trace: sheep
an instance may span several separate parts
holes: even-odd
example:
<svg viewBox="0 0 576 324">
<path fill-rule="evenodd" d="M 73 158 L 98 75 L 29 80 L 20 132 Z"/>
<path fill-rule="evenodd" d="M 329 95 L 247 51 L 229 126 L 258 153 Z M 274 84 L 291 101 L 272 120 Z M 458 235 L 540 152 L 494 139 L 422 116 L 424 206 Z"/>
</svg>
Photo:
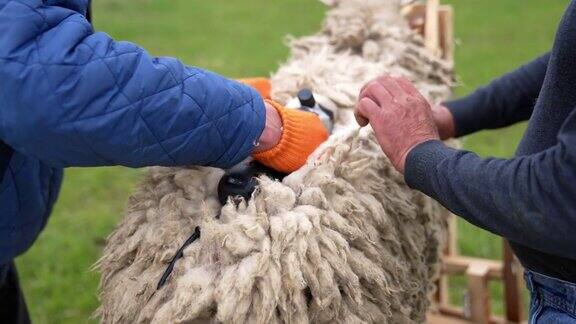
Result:
<svg viewBox="0 0 576 324">
<path fill-rule="evenodd" d="M 454 81 L 452 66 L 428 53 L 423 47 L 421 38 L 410 30 L 401 15 L 399 0 L 332 0 L 321 30 L 314 35 L 288 40 L 292 55 L 271 78 L 273 99 L 285 103 L 302 88 L 308 88 L 328 99 L 325 104 L 334 108 L 337 124 L 330 139 L 315 151 L 305 166 L 280 181 L 262 177 L 251 199 L 221 206 L 217 196 L 217 184 L 224 171 L 205 167 L 173 168 L 151 167 L 129 201 L 125 217 L 108 239 L 102 256 L 96 266 L 102 274 L 100 289 L 101 305 L 95 314 L 104 323 L 180 323 L 211 322 L 234 323 L 306 323 L 310 322 L 365 323 L 402 323 L 423 322 L 438 273 L 439 261 L 447 230 L 447 212 L 431 199 L 409 188 L 381 151 L 370 128 L 359 130 L 353 119 L 352 111 L 362 84 L 384 73 L 400 74 L 410 78 L 429 100 L 437 102 L 450 96 Z M 164 286 L 157 290 L 157 283 L 176 252 L 197 227 L 201 230 L 200 238 L 185 248 Z"/>
</svg>

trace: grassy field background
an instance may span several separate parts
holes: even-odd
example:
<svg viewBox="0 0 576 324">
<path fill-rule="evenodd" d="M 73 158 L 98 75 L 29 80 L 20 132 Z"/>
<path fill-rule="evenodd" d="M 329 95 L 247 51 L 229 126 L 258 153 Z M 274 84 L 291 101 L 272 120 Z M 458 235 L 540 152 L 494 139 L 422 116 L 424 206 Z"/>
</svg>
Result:
<svg viewBox="0 0 576 324">
<path fill-rule="evenodd" d="M 323 6 L 312 0 L 210 0 L 94 0 L 95 27 L 110 34 L 117 39 L 136 42 L 156 55 L 176 56 L 188 64 L 204 67 L 231 77 L 266 75 L 287 57 L 288 52 L 281 42 L 286 34 L 305 35 L 317 30 L 323 16 Z M 89 269 L 99 256 L 106 236 L 118 221 L 126 200 L 138 179 L 141 171 L 119 168 L 67 169 L 62 193 L 48 226 L 32 249 L 17 260 L 27 300 L 35 323 L 85 323 L 98 304 L 96 294 L 99 275 Z M 551 46 L 555 29 L 568 0 L 449 0 L 444 2 L 453 4 L 456 11 L 455 29 L 458 42 L 456 53 L 456 65 L 463 84 L 456 90 L 456 95 L 465 95 L 478 86 L 545 51 Z M 465 147 L 486 156 L 510 157 L 523 131 L 523 124 L 508 129 L 480 133 L 464 139 Z M 459 242 L 462 253 L 470 255 L 494 258 L 501 258 L 501 240 L 462 221 L 459 224 Z M 457 281 L 452 294 L 457 301 L 462 298 L 462 283 Z M 495 295 L 500 294 L 500 289 L 495 286 Z M 496 308 L 501 311 L 501 305 L 496 303 Z"/>
</svg>

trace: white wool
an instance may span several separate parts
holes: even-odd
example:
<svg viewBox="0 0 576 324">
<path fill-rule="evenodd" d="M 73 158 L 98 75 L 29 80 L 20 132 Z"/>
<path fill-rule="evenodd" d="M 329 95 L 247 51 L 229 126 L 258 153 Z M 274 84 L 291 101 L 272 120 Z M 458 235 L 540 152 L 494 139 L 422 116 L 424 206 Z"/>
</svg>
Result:
<svg viewBox="0 0 576 324">
<path fill-rule="evenodd" d="M 408 188 L 383 154 L 370 129 L 358 130 L 351 113 L 362 85 L 385 72 L 408 76 L 429 100 L 436 101 L 448 98 L 453 82 L 451 66 L 427 54 L 421 45 L 421 40 L 410 32 L 400 16 L 398 0 L 332 0 L 323 28 L 318 34 L 290 41 L 292 56 L 272 77 L 273 98 L 284 103 L 304 87 L 308 87 L 335 103 L 336 125 L 334 134 L 310 158 L 306 165 L 280 182 L 263 177 L 257 190 L 249 202 L 221 207 L 217 198 L 217 184 L 224 171 L 210 168 L 151 168 L 130 201 L 125 217 L 109 238 L 103 255 L 97 266 L 102 273 L 100 297 L 102 304 L 96 313 L 104 323 L 179 323 L 183 322 L 274 323 L 338 322 L 343 323 L 423 322 L 438 267 L 441 248 L 446 228 L 446 212 L 430 199 Z M 201 227 L 201 238 L 186 248 L 164 287 L 156 291 L 156 286 L 169 261 L 197 225 Z"/>
</svg>

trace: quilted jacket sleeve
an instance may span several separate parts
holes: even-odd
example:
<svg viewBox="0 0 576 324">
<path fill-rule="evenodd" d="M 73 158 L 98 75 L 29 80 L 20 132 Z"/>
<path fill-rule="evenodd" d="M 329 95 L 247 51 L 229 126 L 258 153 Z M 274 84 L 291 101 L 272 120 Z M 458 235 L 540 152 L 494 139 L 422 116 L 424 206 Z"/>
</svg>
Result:
<svg viewBox="0 0 576 324">
<path fill-rule="evenodd" d="M 87 166 L 120 165 L 135 167 L 154 165 L 206 165 L 224 167 L 233 165 L 248 156 L 264 128 L 265 110 L 262 98 L 250 88 L 207 71 L 184 65 L 176 59 L 163 57 L 152 57 L 141 48 L 129 42 L 116 42 L 104 33 L 94 31 L 84 16 L 73 8 L 47 4 L 59 1 L 22 0 L 0 1 L 0 137 L 18 151 L 35 157 L 53 166 Z"/>
</svg>

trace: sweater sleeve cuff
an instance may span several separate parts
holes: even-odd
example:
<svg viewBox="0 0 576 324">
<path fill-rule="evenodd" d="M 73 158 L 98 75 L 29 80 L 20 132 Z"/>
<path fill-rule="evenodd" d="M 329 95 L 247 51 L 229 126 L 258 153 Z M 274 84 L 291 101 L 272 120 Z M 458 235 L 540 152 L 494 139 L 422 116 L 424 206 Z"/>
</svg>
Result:
<svg viewBox="0 0 576 324">
<path fill-rule="evenodd" d="M 456 137 L 464 136 L 474 132 L 472 125 L 466 121 L 471 118 L 471 114 L 466 107 L 466 103 L 462 98 L 457 100 L 449 101 L 442 103 L 449 110 L 453 117 L 454 121 L 455 132 Z"/>
<path fill-rule="evenodd" d="M 445 159 L 453 156 L 457 154 L 457 150 L 447 147 L 442 141 L 436 140 L 431 140 L 422 143 L 413 148 L 408 154 L 406 160 L 404 178 L 408 186 L 414 189 L 421 191 L 430 196 L 435 196 L 435 192 L 433 188 L 433 181 L 435 172 L 439 163 Z"/>
</svg>

